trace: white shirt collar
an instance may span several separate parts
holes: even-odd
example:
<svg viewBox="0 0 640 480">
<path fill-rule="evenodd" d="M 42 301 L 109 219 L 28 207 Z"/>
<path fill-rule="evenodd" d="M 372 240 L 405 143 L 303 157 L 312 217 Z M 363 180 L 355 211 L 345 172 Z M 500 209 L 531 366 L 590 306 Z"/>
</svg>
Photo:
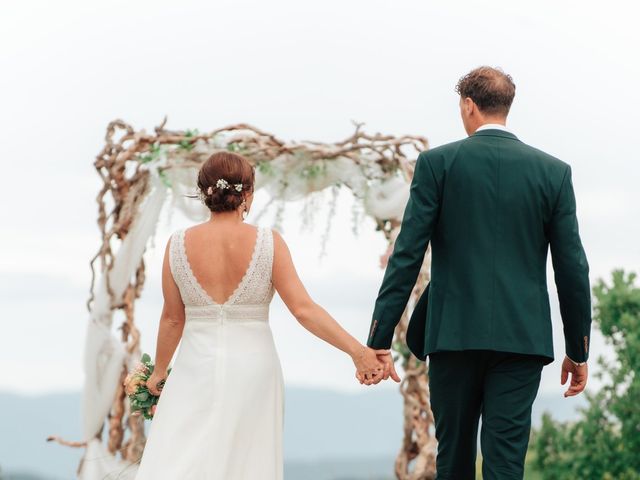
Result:
<svg viewBox="0 0 640 480">
<path fill-rule="evenodd" d="M 491 129 L 495 129 L 505 131 L 511 133 L 512 133 L 506 126 L 499 124 L 492 123 L 488 123 L 481 126 L 477 128 L 476 132 L 483 130 Z"/>
</svg>

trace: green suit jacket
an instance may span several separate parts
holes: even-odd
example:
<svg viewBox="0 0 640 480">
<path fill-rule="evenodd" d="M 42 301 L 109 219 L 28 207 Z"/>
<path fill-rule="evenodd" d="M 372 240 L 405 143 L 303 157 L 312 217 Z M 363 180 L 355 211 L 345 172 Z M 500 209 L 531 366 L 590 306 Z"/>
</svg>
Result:
<svg viewBox="0 0 640 480">
<path fill-rule="evenodd" d="M 518 140 L 514 134 L 496 129 L 485 129 L 465 139 L 423 152 L 418 157 L 400 232 L 395 243 L 376 302 L 367 345 L 376 348 L 390 348 L 394 333 L 416 281 L 429 241 L 432 249 L 431 274 L 424 338 L 424 353 L 480 349 L 540 355 L 549 363 L 553 360 L 552 329 L 546 277 L 547 255 L 550 247 L 564 330 L 566 354 L 577 363 L 588 359 L 591 319 L 590 289 L 587 260 L 580 240 L 570 166 L 559 160 Z"/>
</svg>

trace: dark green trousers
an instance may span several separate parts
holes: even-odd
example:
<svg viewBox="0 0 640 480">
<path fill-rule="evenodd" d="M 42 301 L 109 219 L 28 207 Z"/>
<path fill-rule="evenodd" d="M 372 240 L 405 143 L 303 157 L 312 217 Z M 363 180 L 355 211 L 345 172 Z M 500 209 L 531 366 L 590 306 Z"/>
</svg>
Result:
<svg viewBox="0 0 640 480">
<path fill-rule="evenodd" d="M 437 352 L 429 355 L 429 381 L 431 405 L 434 416 L 436 436 L 438 443 L 436 464 L 438 480 L 475 480 L 475 470 L 479 419 L 482 418 L 481 437 L 481 448 L 483 459 L 482 472 L 484 480 L 522 480 L 524 473 L 524 464 L 529 438 L 531 423 L 531 408 L 538 390 L 544 358 L 538 356 L 483 350 Z"/>
</svg>

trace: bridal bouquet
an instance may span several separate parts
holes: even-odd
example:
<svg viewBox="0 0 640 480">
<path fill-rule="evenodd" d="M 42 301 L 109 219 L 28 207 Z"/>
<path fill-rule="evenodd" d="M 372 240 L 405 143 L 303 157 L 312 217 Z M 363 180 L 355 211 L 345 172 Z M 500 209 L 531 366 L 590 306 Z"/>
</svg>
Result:
<svg viewBox="0 0 640 480">
<path fill-rule="evenodd" d="M 144 352 L 140 361 L 132 371 L 128 373 L 123 383 L 124 384 L 125 392 L 129 398 L 130 402 L 131 415 L 143 415 L 145 419 L 152 419 L 155 412 L 159 397 L 150 393 L 146 385 L 146 382 L 153 372 L 154 366 L 150 356 Z"/>
</svg>

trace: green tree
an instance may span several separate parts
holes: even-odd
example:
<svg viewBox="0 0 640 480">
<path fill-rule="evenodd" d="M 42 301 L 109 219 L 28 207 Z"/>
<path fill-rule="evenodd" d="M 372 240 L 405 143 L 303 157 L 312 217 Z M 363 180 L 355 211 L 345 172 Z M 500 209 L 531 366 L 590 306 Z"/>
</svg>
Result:
<svg viewBox="0 0 640 480">
<path fill-rule="evenodd" d="M 559 423 L 553 420 L 549 414 L 544 415 L 541 428 L 534 435 L 535 463 L 544 480 L 573 480 L 577 479 L 600 480 L 640 480 L 640 289 L 635 285 L 636 274 L 617 270 L 612 275 L 611 286 L 600 279 L 593 290 L 595 298 L 594 321 L 615 352 L 615 361 L 608 362 L 599 357 L 600 373 L 596 376 L 603 381 L 603 387 L 595 393 L 587 393 L 587 407 L 581 411 L 580 421 L 572 423 Z"/>
</svg>

